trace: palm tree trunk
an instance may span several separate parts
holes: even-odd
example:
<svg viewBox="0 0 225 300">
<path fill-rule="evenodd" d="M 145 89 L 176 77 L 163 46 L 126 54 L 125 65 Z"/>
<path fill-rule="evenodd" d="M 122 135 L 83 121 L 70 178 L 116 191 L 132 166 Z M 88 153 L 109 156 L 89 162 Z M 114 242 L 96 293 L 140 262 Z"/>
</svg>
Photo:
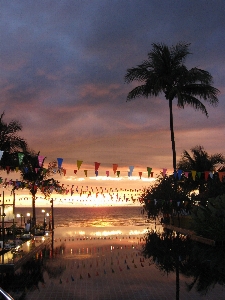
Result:
<svg viewBox="0 0 225 300">
<path fill-rule="evenodd" d="M 170 117 L 170 123 L 171 139 L 172 145 L 173 161 L 173 167 L 175 173 L 176 170 L 176 156 L 175 141 L 174 134 L 173 121 L 172 104 L 172 99 L 169 99 L 169 103 Z"/>
<path fill-rule="evenodd" d="M 179 300 L 180 288 L 180 279 L 179 272 L 180 274 L 179 268 L 180 262 L 179 262 L 180 246 L 180 237 L 179 232 L 177 232 L 177 236 L 176 238 L 177 242 L 176 249 L 177 247 L 176 252 L 175 262 L 176 266 L 176 300 Z"/>
<path fill-rule="evenodd" d="M 32 194 L 32 216 L 33 214 L 32 218 L 33 216 L 32 221 L 32 222 L 31 226 L 32 224 L 32 229 L 34 229 L 36 225 L 36 210 L 35 203 L 36 193 L 34 194 Z"/>
<path fill-rule="evenodd" d="M 180 256 L 176 257 L 176 300 L 179 300 L 180 286 L 179 270 L 179 257 Z"/>
</svg>

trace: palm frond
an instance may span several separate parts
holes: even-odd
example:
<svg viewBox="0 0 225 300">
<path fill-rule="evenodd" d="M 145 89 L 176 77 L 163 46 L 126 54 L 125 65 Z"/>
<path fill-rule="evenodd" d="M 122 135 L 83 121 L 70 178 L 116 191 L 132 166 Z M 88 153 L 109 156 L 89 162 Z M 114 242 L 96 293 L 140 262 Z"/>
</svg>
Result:
<svg viewBox="0 0 225 300">
<path fill-rule="evenodd" d="M 149 76 L 149 72 L 148 72 L 147 68 L 141 65 L 135 68 L 128 69 L 126 74 L 125 77 L 125 82 L 128 83 L 132 82 L 133 81 L 143 81 L 147 80 Z"/>
<path fill-rule="evenodd" d="M 200 82 L 200 83 L 208 85 L 213 83 L 212 76 L 208 71 L 200 69 L 196 67 L 192 68 L 191 68 L 188 73 L 188 81 L 193 82 Z"/>
<path fill-rule="evenodd" d="M 7 131 L 8 133 L 12 133 L 12 134 L 22 130 L 22 126 L 20 122 L 16 121 L 15 122 L 14 120 L 10 122 L 7 127 Z"/>
<path fill-rule="evenodd" d="M 129 101 L 138 97 L 140 97 L 142 96 L 146 98 L 151 95 L 156 96 L 158 95 L 159 91 L 152 88 L 146 85 L 141 85 L 136 87 L 128 93 L 127 100 L 128 101 Z"/>
<path fill-rule="evenodd" d="M 203 146 L 198 145 L 192 148 L 191 149 L 191 155 L 188 151 L 184 150 L 182 153 L 180 161 L 178 163 L 178 167 L 183 170 L 186 171 L 196 170 L 197 171 L 210 171 L 215 170 L 215 169 L 218 164 L 222 164 L 225 162 L 225 158 L 222 154 L 218 153 L 210 156 L 206 151 L 205 151 Z"/>
<path fill-rule="evenodd" d="M 198 83 L 193 83 L 183 86 L 182 91 L 183 94 L 192 95 L 192 96 L 196 96 L 200 99 L 202 99 L 212 105 L 215 106 L 218 104 L 218 100 L 217 96 L 219 92 L 219 90 L 209 85 Z"/>
<path fill-rule="evenodd" d="M 221 153 L 217 153 L 215 154 L 210 156 L 210 158 L 211 162 L 215 165 L 219 164 L 223 164 L 225 163 L 225 159 L 224 155 L 221 154 Z"/>
<path fill-rule="evenodd" d="M 189 50 L 190 43 L 179 43 L 171 47 L 170 50 L 172 61 L 173 66 L 178 67 L 182 64 L 183 64 L 188 54 L 191 54 Z"/>
<path fill-rule="evenodd" d="M 202 113 L 204 113 L 208 118 L 208 113 L 204 104 L 196 98 L 193 96 L 189 95 L 185 94 L 187 95 L 182 94 L 182 101 L 181 103 L 179 98 L 178 100 L 179 100 L 177 104 L 178 107 L 183 108 L 184 108 L 185 105 L 189 105 L 193 107 L 194 109 L 202 111 Z"/>
<path fill-rule="evenodd" d="M 185 150 L 184 150 L 182 154 L 181 159 L 178 164 L 178 167 L 183 170 L 186 171 L 191 171 L 189 170 L 194 169 L 195 162 L 194 160 L 189 153 Z"/>
</svg>

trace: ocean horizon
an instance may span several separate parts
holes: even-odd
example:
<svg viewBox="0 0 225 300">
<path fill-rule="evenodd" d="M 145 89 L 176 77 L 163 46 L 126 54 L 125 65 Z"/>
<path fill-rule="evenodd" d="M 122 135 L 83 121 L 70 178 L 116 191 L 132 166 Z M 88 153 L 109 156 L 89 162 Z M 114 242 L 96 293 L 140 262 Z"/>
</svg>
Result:
<svg viewBox="0 0 225 300">
<path fill-rule="evenodd" d="M 69 237 L 76 236 L 82 237 L 87 236 L 91 237 L 96 236 L 114 236 L 142 235 L 149 229 L 147 228 L 155 226 L 154 222 L 149 222 L 142 206 L 128 206 L 118 207 L 113 207 L 54 207 L 54 223 L 55 231 L 58 236 L 65 236 Z M 51 220 L 51 213 L 50 209 L 38 207 L 36 209 L 36 221 L 37 225 L 43 225 L 44 215 L 47 225 Z M 31 207 L 15 207 L 15 215 L 19 214 L 23 217 L 17 217 L 16 220 L 18 226 L 24 226 L 29 217 L 26 217 L 27 213 L 32 213 Z M 48 212 L 49 216 L 45 216 Z M 44 209 L 45 213 L 41 212 Z"/>
<path fill-rule="evenodd" d="M 140 205 L 138 206 L 114 206 L 110 207 L 106 206 L 96 207 L 55 207 L 53 212 L 54 216 L 54 221 L 55 227 L 103 227 L 112 226 L 110 227 L 119 226 L 141 226 L 146 222 L 146 218 L 143 214 L 143 209 Z M 43 222 L 44 214 L 41 210 L 45 210 L 45 216 L 48 212 L 49 216 L 46 216 L 46 222 L 48 222 L 51 217 L 51 208 L 41 207 L 36 207 L 36 222 L 42 224 Z M 32 207 L 20 207 L 15 207 L 15 215 L 22 215 L 22 224 L 26 222 L 30 217 L 26 217 L 28 212 L 32 216 Z M 17 216 L 17 222 L 21 224 L 21 218 Z"/>
</svg>

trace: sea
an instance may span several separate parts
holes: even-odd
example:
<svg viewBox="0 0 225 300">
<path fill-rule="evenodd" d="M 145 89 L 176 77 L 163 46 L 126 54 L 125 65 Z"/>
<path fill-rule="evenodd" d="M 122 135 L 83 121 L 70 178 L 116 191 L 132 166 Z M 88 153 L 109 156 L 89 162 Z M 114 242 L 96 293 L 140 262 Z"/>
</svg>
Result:
<svg viewBox="0 0 225 300">
<path fill-rule="evenodd" d="M 53 213 L 55 230 L 60 229 L 60 234 L 67 236 L 76 236 L 78 235 L 87 236 L 100 235 L 98 236 L 115 235 L 135 235 L 142 234 L 155 224 L 148 220 L 142 206 L 116 206 L 114 207 L 54 207 Z M 42 207 L 36 207 L 36 223 L 42 225 L 44 220 L 45 215 L 47 225 L 51 220 L 51 213 L 50 208 Z M 18 217 L 16 218 L 18 226 L 23 225 L 27 222 L 27 213 L 33 213 L 30 207 L 20 207 L 15 207 L 15 215 L 19 214 L 24 216 L 22 218 Z M 45 213 L 41 211 L 44 209 Z"/>
</svg>

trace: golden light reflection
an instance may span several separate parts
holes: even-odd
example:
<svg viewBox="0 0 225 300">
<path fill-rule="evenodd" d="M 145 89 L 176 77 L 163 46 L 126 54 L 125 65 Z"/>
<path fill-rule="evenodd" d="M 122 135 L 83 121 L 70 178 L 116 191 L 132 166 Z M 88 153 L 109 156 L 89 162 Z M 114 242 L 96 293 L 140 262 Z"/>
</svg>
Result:
<svg viewBox="0 0 225 300">
<path fill-rule="evenodd" d="M 122 233 L 122 231 L 118 230 L 113 230 L 111 231 L 104 231 L 100 232 L 100 231 L 95 232 L 91 232 L 91 235 L 100 237 L 102 236 L 104 237 L 114 235 L 121 235 Z"/>
<path fill-rule="evenodd" d="M 85 231 L 79 231 L 79 235 L 85 236 L 83 235 L 85 235 Z"/>
<path fill-rule="evenodd" d="M 95 237 L 93 236 L 100 237 L 116 236 L 120 236 L 124 235 L 124 232 L 122 230 L 106 230 L 102 231 L 88 232 L 88 236 L 90 236 Z M 141 230 L 129 230 L 125 235 L 131 236 L 142 235 L 146 233 L 147 233 L 148 229 L 145 229 Z M 84 237 L 87 235 L 85 231 L 79 231 L 79 233 L 77 233 L 81 236 Z"/>
<path fill-rule="evenodd" d="M 129 231 L 129 235 L 141 235 L 147 233 L 148 230 L 146 229 L 142 230 L 141 231 L 139 230 L 131 230 Z"/>
</svg>

